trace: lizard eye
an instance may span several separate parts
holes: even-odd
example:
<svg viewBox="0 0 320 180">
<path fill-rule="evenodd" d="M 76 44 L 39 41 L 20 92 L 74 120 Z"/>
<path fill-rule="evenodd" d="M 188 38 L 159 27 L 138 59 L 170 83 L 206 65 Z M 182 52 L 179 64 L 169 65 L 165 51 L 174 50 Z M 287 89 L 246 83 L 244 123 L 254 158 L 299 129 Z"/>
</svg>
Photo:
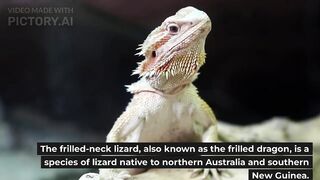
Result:
<svg viewBox="0 0 320 180">
<path fill-rule="evenodd" d="M 176 24 L 172 23 L 167 26 L 167 31 L 168 31 L 173 34 L 176 34 L 179 30 L 179 26 Z"/>
</svg>

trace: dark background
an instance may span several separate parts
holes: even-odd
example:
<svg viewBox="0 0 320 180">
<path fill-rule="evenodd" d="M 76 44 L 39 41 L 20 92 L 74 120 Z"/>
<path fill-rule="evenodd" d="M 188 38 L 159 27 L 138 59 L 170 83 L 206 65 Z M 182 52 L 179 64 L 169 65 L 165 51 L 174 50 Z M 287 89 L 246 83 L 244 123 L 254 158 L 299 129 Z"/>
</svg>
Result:
<svg viewBox="0 0 320 180">
<path fill-rule="evenodd" d="M 40 123 L 37 127 L 47 126 L 41 123 L 43 119 L 52 123 L 67 123 L 82 129 L 88 129 L 106 134 L 118 116 L 123 112 L 131 96 L 123 87 L 137 80 L 137 76 L 129 76 L 136 67 L 136 62 L 141 61 L 141 57 L 134 56 L 138 44 L 143 42 L 147 35 L 167 17 L 174 14 L 180 8 L 191 5 L 206 12 L 212 18 L 213 28 L 206 42 L 207 62 L 201 70 L 201 74 L 195 83 L 201 95 L 213 108 L 218 119 L 239 124 L 246 124 L 260 122 L 274 116 L 285 116 L 298 121 L 317 115 L 320 111 L 319 18 L 319 0 L 279 0 L 265 1 L 249 0 L 245 1 L 231 0 L 174 1 L 170 0 L 152 1 L 143 0 L 131 1 L 118 0 L 52 1 L 14 1 L 0 2 L 0 96 L 6 121 L 16 126 L 29 126 Z M 13 27 L 7 25 L 8 7 L 25 6 L 73 6 L 74 27 Z"/>
</svg>

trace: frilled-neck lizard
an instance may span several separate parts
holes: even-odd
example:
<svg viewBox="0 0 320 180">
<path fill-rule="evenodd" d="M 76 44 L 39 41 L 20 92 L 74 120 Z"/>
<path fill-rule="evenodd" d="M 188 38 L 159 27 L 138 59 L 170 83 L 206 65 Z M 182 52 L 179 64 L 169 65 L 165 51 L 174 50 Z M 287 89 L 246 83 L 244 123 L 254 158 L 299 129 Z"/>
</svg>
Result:
<svg viewBox="0 0 320 180">
<path fill-rule="evenodd" d="M 217 142 L 217 124 L 216 119 L 211 109 L 204 100 L 199 97 L 197 89 L 192 83 L 197 77 L 199 68 L 205 63 L 205 41 L 207 36 L 211 29 L 211 23 L 210 19 L 206 13 L 193 7 L 186 7 L 181 9 L 174 15 L 169 17 L 158 27 L 152 31 L 144 42 L 138 49 L 142 51 L 136 54 L 146 57 L 142 62 L 138 63 L 138 67 L 132 74 L 139 74 L 140 80 L 128 86 L 128 91 L 134 95 L 126 109 L 116 121 L 113 127 L 107 136 L 107 142 Z M 100 169 L 100 180 L 125 179 L 140 172 L 136 169 L 123 170 L 118 169 Z"/>
</svg>

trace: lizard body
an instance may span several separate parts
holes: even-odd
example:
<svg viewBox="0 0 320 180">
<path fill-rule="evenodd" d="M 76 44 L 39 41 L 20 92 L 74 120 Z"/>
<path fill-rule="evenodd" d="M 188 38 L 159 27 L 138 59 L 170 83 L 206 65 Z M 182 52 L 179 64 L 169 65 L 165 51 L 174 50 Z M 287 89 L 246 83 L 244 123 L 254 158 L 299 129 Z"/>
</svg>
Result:
<svg viewBox="0 0 320 180">
<path fill-rule="evenodd" d="M 191 84 L 186 85 L 184 88 L 175 94 L 163 94 L 151 89 L 145 81 L 140 81 L 133 86 L 138 86 L 140 87 L 129 87 L 133 92 L 135 88 L 139 91 L 142 85 L 147 86 L 142 90 L 140 92 L 136 92 L 126 110 L 119 118 L 120 121 L 117 121 L 107 137 L 107 142 L 177 142 L 200 141 L 202 140 L 202 132 L 210 126 L 214 117 L 209 108 L 205 110 L 204 107 L 208 107 L 202 99 L 197 94 L 196 88 Z M 199 129 L 193 129 L 198 125 Z"/>
<path fill-rule="evenodd" d="M 192 131 L 194 123 L 199 124 L 206 130 L 209 126 L 217 123 L 211 109 L 199 96 L 196 87 L 191 83 L 197 78 L 199 68 L 205 63 L 205 51 L 204 47 L 206 37 L 211 29 L 211 22 L 208 16 L 204 12 L 192 7 L 187 7 L 180 10 L 174 15 L 166 19 L 160 26 L 153 30 L 141 46 L 141 51 L 136 54 L 145 56 L 145 60 L 139 63 L 138 69 L 134 70 L 133 74 L 138 74 L 141 78 L 139 81 L 128 86 L 128 91 L 134 94 L 132 99 L 124 112 L 117 120 L 107 137 L 107 142 L 145 142 L 149 141 L 153 142 L 172 141 L 191 141 L 187 138 L 180 140 L 177 136 L 181 134 L 189 134 L 194 138 L 200 140 L 196 132 Z M 158 136 L 149 136 L 149 131 L 152 131 L 155 125 L 158 129 Z M 173 136 L 165 136 L 171 132 L 175 134 L 175 131 L 180 131 Z M 138 132 L 132 133 L 136 130 Z"/>
<path fill-rule="evenodd" d="M 204 12 L 192 7 L 185 7 L 180 10 L 174 15 L 167 18 L 161 25 L 151 32 L 145 41 L 139 48 L 141 51 L 137 54 L 146 57 L 143 61 L 139 63 L 138 67 L 132 74 L 139 74 L 140 80 L 128 86 L 128 91 L 133 94 L 133 97 L 125 110 L 117 120 L 107 136 L 107 142 L 213 142 L 217 141 L 217 134 L 216 119 L 210 107 L 200 97 L 196 88 L 192 83 L 197 77 L 199 68 L 205 63 L 205 40 L 211 29 L 211 22 L 209 17 Z M 100 180 L 119 179 L 125 179 L 140 171 L 136 169 L 130 169 L 127 171 L 111 169 L 100 169 Z"/>
</svg>

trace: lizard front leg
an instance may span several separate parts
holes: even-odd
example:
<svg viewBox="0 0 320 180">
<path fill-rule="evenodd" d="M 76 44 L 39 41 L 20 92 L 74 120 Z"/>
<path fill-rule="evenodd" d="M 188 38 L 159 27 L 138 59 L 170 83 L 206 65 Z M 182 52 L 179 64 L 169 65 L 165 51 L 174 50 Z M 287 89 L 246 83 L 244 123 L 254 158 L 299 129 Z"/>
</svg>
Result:
<svg viewBox="0 0 320 180">
<path fill-rule="evenodd" d="M 210 173 L 212 177 L 211 179 L 214 180 L 219 180 L 221 179 L 217 169 L 213 168 L 206 168 L 204 169 L 195 169 L 192 174 L 191 177 L 196 177 L 199 175 L 201 175 L 201 179 L 206 179 L 210 178 Z M 202 137 L 202 142 L 217 142 L 217 126 L 215 123 L 214 125 L 210 125 L 209 128 L 208 128 L 203 132 Z"/>
<path fill-rule="evenodd" d="M 140 106 L 137 107 L 135 102 L 131 102 L 126 109 L 126 110 L 116 121 L 113 127 L 107 136 L 107 143 L 116 142 L 139 142 L 140 135 L 143 128 L 144 127 L 145 117 L 139 110 Z M 100 180 L 121 180 L 128 179 L 132 176 L 130 175 L 136 174 L 142 171 L 141 169 L 100 169 L 99 176 L 100 174 Z"/>
<path fill-rule="evenodd" d="M 218 140 L 218 136 L 217 123 L 216 119 L 212 110 L 206 102 L 199 97 L 198 96 L 197 103 L 198 101 L 198 106 L 193 114 L 194 123 L 193 125 L 195 133 L 199 135 L 201 137 L 201 141 L 204 142 L 217 142 Z M 201 175 L 201 179 L 207 179 L 211 176 L 209 175 L 211 172 L 212 179 L 215 180 L 220 180 L 220 177 L 217 169 L 213 168 L 213 169 L 204 168 L 206 169 L 195 169 L 191 176 L 191 177 L 195 177 L 199 175 L 200 174 Z"/>
</svg>

